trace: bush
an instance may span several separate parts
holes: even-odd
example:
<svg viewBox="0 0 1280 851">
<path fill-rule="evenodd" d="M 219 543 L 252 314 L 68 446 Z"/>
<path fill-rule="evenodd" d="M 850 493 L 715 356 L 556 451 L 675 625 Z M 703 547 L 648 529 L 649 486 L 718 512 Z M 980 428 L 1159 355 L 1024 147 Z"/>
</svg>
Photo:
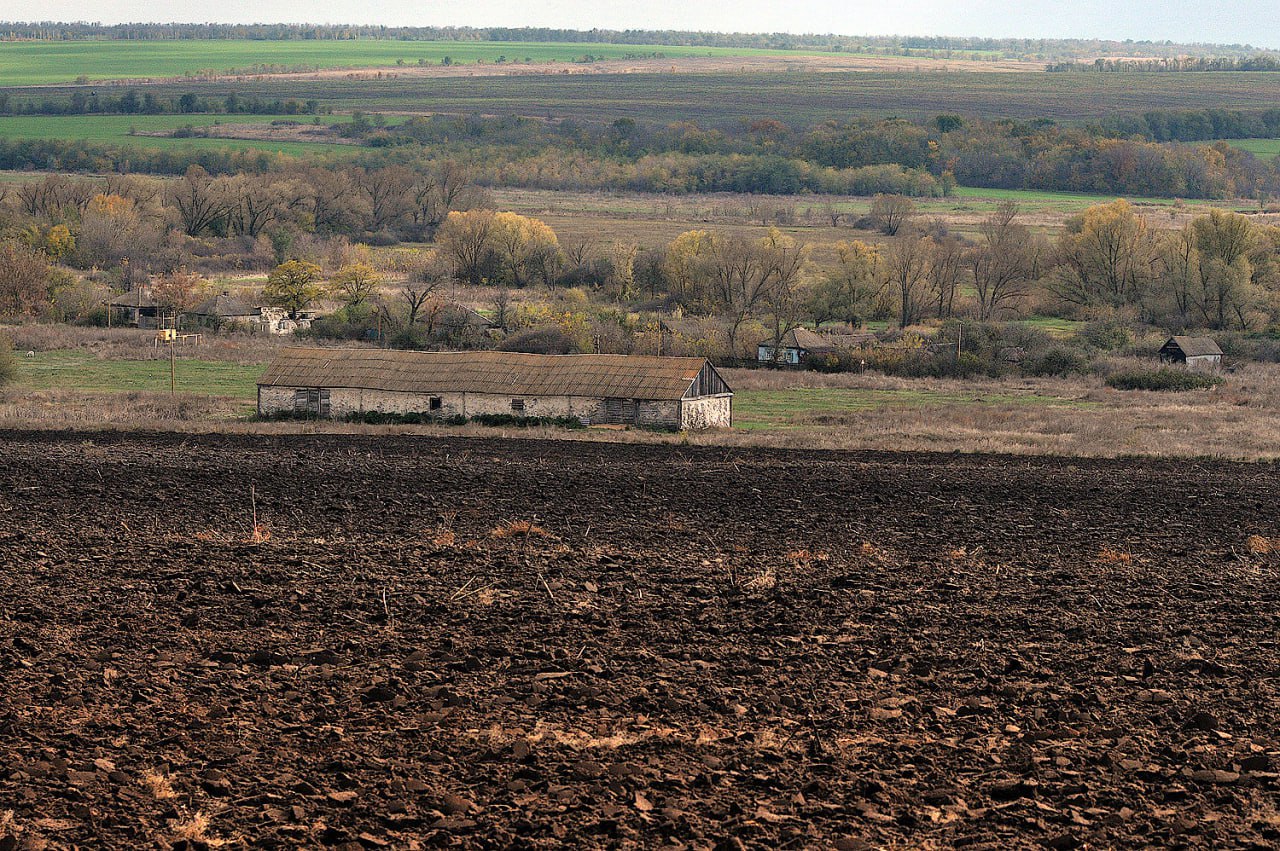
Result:
<svg viewBox="0 0 1280 851">
<path fill-rule="evenodd" d="M 1022 366 L 1023 373 L 1030 376 L 1050 376 L 1065 377 L 1073 373 L 1080 374 L 1086 373 L 1089 368 L 1089 361 L 1085 356 L 1078 352 L 1058 346 L 1049 349 L 1038 356 L 1028 359 Z"/>
<path fill-rule="evenodd" d="M 8 337 L 0 336 L 0 386 L 16 379 L 16 361 L 13 354 L 13 347 L 12 342 Z"/>
<path fill-rule="evenodd" d="M 1108 352 L 1126 349 L 1133 343 L 1134 337 L 1130 329 L 1120 323 L 1112 320 L 1089 323 L 1083 330 L 1080 336 L 1090 345 L 1099 350 Z"/>
<path fill-rule="evenodd" d="M 1200 374 L 1178 369 L 1162 368 L 1154 370 L 1133 370 L 1113 374 L 1106 379 L 1106 384 L 1116 389 L 1178 392 L 1212 388 L 1222 383 L 1223 379 L 1218 376 Z"/>
</svg>

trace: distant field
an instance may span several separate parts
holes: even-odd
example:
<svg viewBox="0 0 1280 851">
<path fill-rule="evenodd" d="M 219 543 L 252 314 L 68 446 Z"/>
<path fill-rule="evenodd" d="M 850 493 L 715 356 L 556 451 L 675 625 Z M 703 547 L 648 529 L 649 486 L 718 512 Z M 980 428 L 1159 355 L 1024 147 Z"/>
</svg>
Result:
<svg viewBox="0 0 1280 851">
<path fill-rule="evenodd" d="M 133 135 L 131 131 L 154 132 L 176 129 L 185 126 L 203 127 L 218 124 L 265 124 L 278 119 L 299 120 L 310 123 L 313 117 L 245 115 L 82 115 L 78 116 L 22 116 L 0 117 L 0 138 L 82 140 L 97 143 L 157 148 L 248 149 L 297 154 L 333 149 L 340 147 L 324 143 L 264 141 L 210 138 L 173 138 Z M 340 116 L 321 116 L 320 121 L 328 123 L 343 120 Z"/>
<path fill-rule="evenodd" d="M 516 63 L 575 62 L 589 56 L 599 59 L 621 59 L 656 56 L 774 56 L 803 55 L 803 51 L 583 43 L 513 42 L 440 42 L 361 39 L 348 41 L 255 41 L 243 40 L 0 42 L 0 79 L 8 85 L 36 85 L 72 82 L 82 77 L 92 80 L 189 76 L 273 70 L 305 70 L 390 67 L 423 63 L 439 65 L 447 58 L 453 63 Z"/>
<path fill-rule="evenodd" d="M 1091 121 L 1104 114 L 1135 114 L 1151 109 L 1271 109 L 1280 98 L 1280 74 L 1221 73 L 1147 74 L 941 73 L 937 72 L 727 73 L 709 74 L 600 74 L 482 77 L 350 79 L 340 76 L 318 79 L 254 79 L 236 83 L 196 81 L 157 84 L 147 89 L 165 97 L 188 93 L 221 98 L 233 90 L 242 97 L 316 99 L 341 112 L 357 109 L 414 113 L 489 114 L 607 120 L 625 117 L 658 124 L 691 119 L 713 127 L 770 117 L 800 124 L 859 116 L 932 117 L 942 112 L 981 117 L 1048 118 L 1063 122 Z M 14 88 L 4 90 L 15 100 L 70 97 L 74 87 Z"/>
<path fill-rule="evenodd" d="M 1251 152 L 1260 158 L 1269 159 L 1280 155 L 1280 139 L 1234 139 L 1227 141 L 1233 146 Z"/>
</svg>

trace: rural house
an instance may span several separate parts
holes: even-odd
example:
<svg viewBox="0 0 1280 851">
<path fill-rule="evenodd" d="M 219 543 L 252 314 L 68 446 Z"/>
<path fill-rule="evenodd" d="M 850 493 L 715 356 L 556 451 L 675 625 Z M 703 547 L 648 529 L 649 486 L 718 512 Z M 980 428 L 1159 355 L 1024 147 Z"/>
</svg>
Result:
<svg viewBox="0 0 1280 851">
<path fill-rule="evenodd" d="M 1222 350 L 1212 338 L 1206 337 L 1173 336 L 1160 348 L 1159 357 L 1162 363 L 1184 363 L 1189 371 L 1200 372 L 1218 371 L 1221 367 Z"/>
<path fill-rule="evenodd" d="M 226 327 L 240 325 L 247 326 L 261 321 L 259 309 L 251 306 L 225 292 L 210 297 L 183 315 L 193 323 L 211 327 Z"/>
<path fill-rule="evenodd" d="M 145 329 L 154 329 L 160 327 L 160 308 L 150 295 L 145 287 L 139 286 L 110 300 L 107 307 L 116 322 Z"/>
<path fill-rule="evenodd" d="M 731 390 L 707 359 L 612 355 L 547 355 L 488 351 L 442 352 L 306 348 L 286 348 L 274 360 L 258 383 L 258 412 L 263 415 L 306 412 L 336 417 L 373 411 L 385 413 L 423 413 L 443 417 L 503 414 L 549 418 L 574 417 L 586 424 L 627 424 L 682 429 L 731 426 Z"/>
<path fill-rule="evenodd" d="M 783 335 L 780 341 L 782 350 L 775 355 L 773 339 L 762 341 L 758 344 L 758 361 L 791 364 L 800 364 L 810 355 L 817 355 L 843 350 L 847 351 L 874 345 L 876 341 L 875 334 L 867 332 L 822 333 L 803 328 L 796 328 Z"/>
</svg>

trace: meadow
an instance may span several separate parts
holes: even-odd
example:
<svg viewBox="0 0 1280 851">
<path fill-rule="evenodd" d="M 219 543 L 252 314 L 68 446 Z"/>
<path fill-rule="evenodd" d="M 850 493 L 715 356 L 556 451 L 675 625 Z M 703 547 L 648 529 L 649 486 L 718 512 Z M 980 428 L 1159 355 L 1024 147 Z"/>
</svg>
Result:
<svg viewBox="0 0 1280 851">
<path fill-rule="evenodd" d="M 0 80 L 11 86 L 122 79 L 190 77 L 275 71 L 363 68 L 393 68 L 406 65 L 477 64 L 572 62 L 649 57 L 778 57 L 805 53 L 754 49 L 585 43 L 420 41 L 356 39 L 352 40 L 231 40 L 0 42 Z"/>
<path fill-rule="evenodd" d="M 309 142 L 211 138 L 173 138 L 140 134 L 170 131 L 184 127 L 207 127 L 223 124 L 268 124 L 276 120 L 290 120 L 310 123 L 318 117 L 258 115 L 111 115 L 39 116 L 0 116 L 0 139 L 48 139 L 85 141 L 93 143 L 164 149 L 261 150 L 300 156 L 318 151 L 351 148 L 323 142 Z M 345 120 L 343 116 L 318 116 L 322 124 Z"/>
<path fill-rule="evenodd" d="M 1233 146 L 1250 152 L 1262 159 L 1269 159 L 1280 156 L 1280 139 L 1233 139 L 1227 141 Z"/>
</svg>

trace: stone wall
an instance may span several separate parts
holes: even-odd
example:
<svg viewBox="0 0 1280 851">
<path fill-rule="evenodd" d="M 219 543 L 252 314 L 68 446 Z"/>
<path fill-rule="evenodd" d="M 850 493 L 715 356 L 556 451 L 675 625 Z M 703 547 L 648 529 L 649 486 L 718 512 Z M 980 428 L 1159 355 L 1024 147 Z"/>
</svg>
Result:
<svg viewBox="0 0 1280 851">
<path fill-rule="evenodd" d="M 368 411 L 399 414 L 426 413 L 442 417 L 462 416 L 471 417 L 481 414 L 500 414 L 545 418 L 575 417 L 590 422 L 603 421 L 604 399 L 560 396 L 540 397 L 461 393 L 428 394 L 361 389 L 332 388 L 329 396 L 330 416 L 336 418 Z M 729 426 L 731 396 L 725 395 L 700 399 L 640 401 L 638 405 L 638 424 L 643 426 L 692 429 Z M 293 412 L 296 387 L 259 387 L 259 413 L 266 414 Z M 512 398 L 523 398 L 524 411 L 512 411 Z M 432 397 L 440 398 L 440 408 L 432 409 L 429 403 Z"/>
<path fill-rule="evenodd" d="M 683 430 L 694 430 L 706 428 L 726 428 L 731 426 L 731 414 L 732 394 L 722 394 L 721 395 L 704 397 L 697 399 L 684 399 L 681 403 L 681 414 L 679 427 Z"/>
</svg>

